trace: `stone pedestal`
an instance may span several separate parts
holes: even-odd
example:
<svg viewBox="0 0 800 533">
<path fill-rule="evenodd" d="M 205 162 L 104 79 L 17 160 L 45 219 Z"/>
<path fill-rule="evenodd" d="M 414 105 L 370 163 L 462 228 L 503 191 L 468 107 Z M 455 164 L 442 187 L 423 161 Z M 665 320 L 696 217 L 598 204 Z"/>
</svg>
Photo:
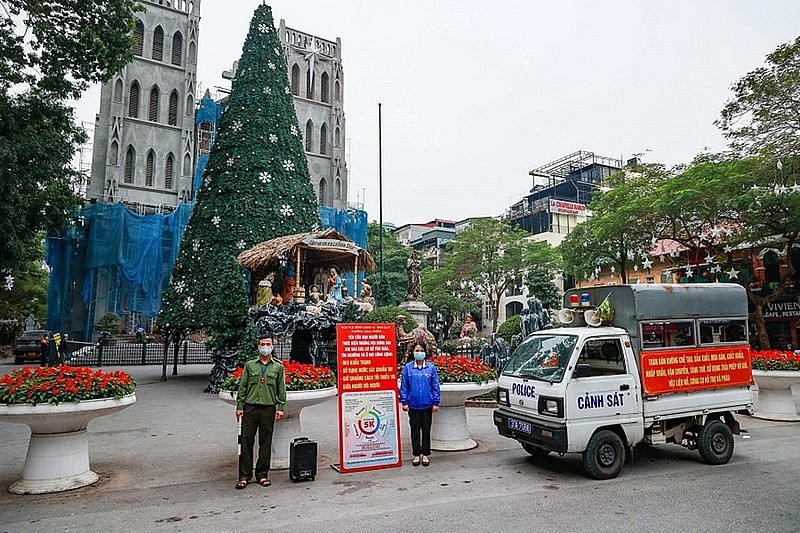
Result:
<svg viewBox="0 0 800 533">
<path fill-rule="evenodd" d="M 428 329 L 428 316 L 431 312 L 431 308 L 421 301 L 405 301 L 399 304 L 400 308 L 410 313 L 415 319 L 419 325 Z"/>
</svg>

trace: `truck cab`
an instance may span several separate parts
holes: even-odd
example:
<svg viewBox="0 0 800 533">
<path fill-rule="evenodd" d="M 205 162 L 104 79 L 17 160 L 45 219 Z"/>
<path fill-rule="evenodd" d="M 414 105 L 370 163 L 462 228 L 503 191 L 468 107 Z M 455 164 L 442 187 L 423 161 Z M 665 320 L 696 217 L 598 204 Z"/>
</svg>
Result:
<svg viewBox="0 0 800 533">
<path fill-rule="evenodd" d="M 627 286 L 605 287 L 605 294 L 584 290 L 579 293 L 574 310 L 569 303 L 576 301 L 574 290 L 564 295 L 568 312 L 559 314 L 568 326 L 535 332 L 522 342 L 500 374 L 497 393 L 498 407 L 493 418 L 500 434 L 518 441 L 534 458 L 554 453 L 582 453 L 587 474 L 598 479 L 614 477 L 621 471 L 627 450 L 640 441 L 655 444 L 672 442 L 699 449 L 704 460 L 718 465 L 729 460 L 733 450 L 732 434 L 740 432 L 732 413 L 752 411 L 749 347 L 746 343 L 746 301 L 742 290 L 723 288 L 724 296 L 710 307 L 693 302 L 701 317 L 684 306 L 690 300 L 708 298 L 708 294 L 692 289 L 658 286 L 641 291 Z M 602 298 L 611 298 L 615 319 L 604 321 L 596 318 Z M 726 328 L 739 330 L 727 336 L 713 335 Z M 723 295 L 715 291 L 712 300 Z"/>
</svg>

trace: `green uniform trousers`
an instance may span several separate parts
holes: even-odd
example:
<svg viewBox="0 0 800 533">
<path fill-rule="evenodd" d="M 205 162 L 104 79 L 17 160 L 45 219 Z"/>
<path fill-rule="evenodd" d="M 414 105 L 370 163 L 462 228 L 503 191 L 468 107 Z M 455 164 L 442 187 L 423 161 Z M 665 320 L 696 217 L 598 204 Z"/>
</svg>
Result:
<svg viewBox="0 0 800 533">
<path fill-rule="evenodd" d="M 241 437 L 240 443 L 239 474 L 240 479 L 250 480 L 253 475 L 253 450 L 256 432 L 258 432 L 258 442 L 259 446 L 258 459 L 255 468 L 255 476 L 258 480 L 268 477 L 270 467 L 272 440 L 276 410 L 276 405 L 266 405 L 244 404 Z"/>
</svg>

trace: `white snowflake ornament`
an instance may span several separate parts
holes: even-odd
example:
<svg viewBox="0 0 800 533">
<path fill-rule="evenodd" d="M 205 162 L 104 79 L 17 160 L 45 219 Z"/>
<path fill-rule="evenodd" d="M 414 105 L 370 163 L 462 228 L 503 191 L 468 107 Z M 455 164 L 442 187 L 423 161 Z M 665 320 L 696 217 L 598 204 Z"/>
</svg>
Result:
<svg viewBox="0 0 800 533">
<path fill-rule="evenodd" d="M 243 240 L 239 240 L 237 243 L 237 248 L 241 250 L 245 249 L 246 247 L 246 242 Z"/>
<path fill-rule="evenodd" d="M 270 134 L 269 137 L 269 141 L 272 143 L 277 143 L 278 139 L 277 135 L 275 134 Z"/>
<path fill-rule="evenodd" d="M 175 290 L 178 294 L 183 293 L 186 288 L 186 283 L 182 280 L 175 284 Z"/>
<path fill-rule="evenodd" d="M 234 165 L 235 161 L 233 157 L 229 157 L 226 161 L 226 163 L 228 167 L 232 167 Z"/>
<path fill-rule="evenodd" d="M 264 33 L 268 33 L 269 31 L 269 26 L 263 23 L 260 23 L 258 27 L 259 32 Z"/>
<path fill-rule="evenodd" d="M 5 288 L 7 291 L 11 291 L 14 285 L 14 277 L 10 274 L 8 274 L 5 278 Z"/>
<path fill-rule="evenodd" d="M 290 160 L 284 160 L 283 163 L 283 168 L 287 171 L 289 172 L 294 171 L 295 167 L 294 168 L 294 163 Z"/>
<path fill-rule="evenodd" d="M 290 89 L 287 85 L 284 89 L 285 94 L 290 94 Z"/>
<path fill-rule="evenodd" d="M 287 217 L 292 216 L 293 212 L 293 211 L 292 207 L 287 204 L 283 204 L 280 210 L 280 214 L 285 217 Z"/>
<path fill-rule="evenodd" d="M 298 129 L 295 125 L 291 125 L 290 127 L 290 131 L 293 136 L 297 136 L 299 133 Z"/>
<path fill-rule="evenodd" d="M 272 62 L 270 62 L 272 61 L 268 62 L 268 68 L 272 69 L 270 70 L 274 70 L 276 69 L 276 65 Z"/>
<path fill-rule="evenodd" d="M 215 215 L 211 220 L 211 221 L 214 226 L 218 226 L 221 220 L 221 218 L 217 215 Z"/>
<path fill-rule="evenodd" d="M 183 301 L 183 306 L 186 310 L 190 311 L 193 309 L 194 305 L 194 298 L 190 296 L 189 296 Z"/>
<path fill-rule="evenodd" d="M 266 95 L 271 95 L 272 93 L 272 91 L 270 87 L 266 87 L 263 89 L 263 93 Z"/>
<path fill-rule="evenodd" d="M 192 243 L 192 247 L 193 251 L 198 251 L 200 247 L 200 241 L 199 239 L 195 239 Z"/>
<path fill-rule="evenodd" d="M 261 172 L 259 176 L 259 180 L 263 183 L 266 184 L 271 182 L 272 178 L 271 174 L 267 172 Z"/>
</svg>

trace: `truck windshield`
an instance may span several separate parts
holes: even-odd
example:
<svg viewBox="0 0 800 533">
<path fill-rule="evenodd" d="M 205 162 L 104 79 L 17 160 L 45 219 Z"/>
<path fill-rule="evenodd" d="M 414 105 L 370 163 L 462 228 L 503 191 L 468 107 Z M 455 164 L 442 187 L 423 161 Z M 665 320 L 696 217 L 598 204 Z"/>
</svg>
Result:
<svg viewBox="0 0 800 533">
<path fill-rule="evenodd" d="M 577 337 L 573 335 L 536 335 L 525 340 L 516 350 L 504 368 L 503 375 L 530 378 L 551 382 L 559 382 L 563 379 L 566 368 L 573 350 L 577 342 Z"/>
</svg>

